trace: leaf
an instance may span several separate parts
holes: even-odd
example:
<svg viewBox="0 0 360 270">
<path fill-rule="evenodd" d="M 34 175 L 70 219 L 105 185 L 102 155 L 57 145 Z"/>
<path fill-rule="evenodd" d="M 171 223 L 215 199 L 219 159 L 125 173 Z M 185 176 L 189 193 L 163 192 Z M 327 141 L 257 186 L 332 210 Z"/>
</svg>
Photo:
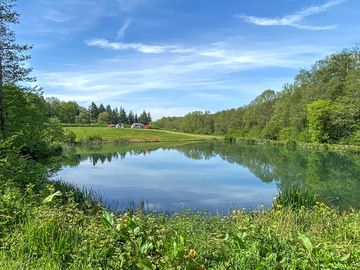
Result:
<svg viewBox="0 0 360 270">
<path fill-rule="evenodd" d="M 151 270 L 153 269 L 152 266 L 151 262 L 150 262 L 147 260 L 139 260 L 137 264 L 135 265 L 139 268 L 145 270 Z"/>
<path fill-rule="evenodd" d="M 237 244 L 240 249 L 245 249 L 246 247 L 246 245 L 244 239 L 245 238 L 244 235 L 245 234 L 239 233 L 234 237 L 235 239 Z"/>
<path fill-rule="evenodd" d="M 132 217 L 132 218 L 128 220 L 128 224 L 127 224 L 128 226 L 131 230 L 135 230 L 138 225 L 135 219 L 135 217 Z"/>
<path fill-rule="evenodd" d="M 173 255 L 175 258 L 178 254 L 179 249 L 178 248 L 176 241 L 173 241 Z"/>
<path fill-rule="evenodd" d="M 303 234 L 299 234 L 299 238 L 309 253 L 312 253 L 313 250 L 313 246 L 310 240 L 307 236 Z"/>
<path fill-rule="evenodd" d="M 346 261 L 350 258 L 351 254 L 351 253 L 348 254 L 343 256 L 339 259 L 341 262 L 345 262 Z"/>
<path fill-rule="evenodd" d="M 153 244 L 150 242 L 146 242 L 146 243 L 142 245 L 140 249 L 141 253 L 146 255 L 147 253 L 153 249 Z"/>
<path fill-rule="evenodd" d="M 179 241 L 182 246 L 184 246 L 185 243 L 184 238 L 184 237 L 180 235 L 179 237 Z"/>
<path fill-rule="evenodd" d="M 52 200 L 56 197 L 62 196 L 62 193 L 60 191 L 56 191 L 56 192 L 50 195 L 43 200 L 43 203 L 48 203 L 52 202 Z"/>
<path fill-rule="evenodd" d="M 114 227 L 115 221 L 113 215 L 113 214 L 108 212 L 104 210 L 103 213 L 102 218 L 103 216 L 103 220 L 105 223 L 106 224 L 112 227 L 113 225 Z"/>
</svg>

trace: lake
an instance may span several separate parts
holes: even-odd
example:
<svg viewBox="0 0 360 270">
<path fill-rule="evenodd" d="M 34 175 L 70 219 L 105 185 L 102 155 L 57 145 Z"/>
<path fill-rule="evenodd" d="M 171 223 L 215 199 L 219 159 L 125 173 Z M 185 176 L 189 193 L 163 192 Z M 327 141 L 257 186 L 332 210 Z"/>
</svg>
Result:
<svg viewBox="0 0 360 270">
<path fill-rule="evenodd" d="M 213 213 L 219 212 L 225 214 L 233 208 L 257 209 L 260 205 L 267 208 L 271 206 L 273 198 L 281 190 L 300 184 L 313 190 L 321 200 L 344 209 L 351 207 L 360 208 L 360 157 L 355 155 L 340 154 L 324 151 L 292 150 L 276 146 L 245 146 L 215 142 L 203 142 L 201 143 L 160 143 L 117 145 L 106 145 L 95 147 L 77 147 L 68 152 L 63 158 L 62 167 L 56 177 L 98 193 L 109 207 L 115 210 L 122 210 L 132 206 L 138 206 L 142 200 L 147 210 L 178 211 L 184 209 L 207 210 Z"/>
</svg>

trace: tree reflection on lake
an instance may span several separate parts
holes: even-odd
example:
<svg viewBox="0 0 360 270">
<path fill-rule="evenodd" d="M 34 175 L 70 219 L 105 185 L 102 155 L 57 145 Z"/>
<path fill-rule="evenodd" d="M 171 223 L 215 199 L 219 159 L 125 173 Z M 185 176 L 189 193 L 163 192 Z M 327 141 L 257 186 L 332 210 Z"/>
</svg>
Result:
<svg viewBox="0 0 360 270">
<path fill-rule="evenodd" d="M 59 177 L 74 183 L 97 191 L 106 199 L 113 202 L 117 201 L 134 200 L 148 200 L 151 206 L 167 210 L 177 210 L 184 208 L 207 209 L 213 211 L 217 209 L 224 210 L 235 206 L 253 209 L 262 203 L 268 208 L 277 192 L 277 188 L 284 189 L 295 184 L 305 185 L 313 190 L 323 200 L 330 204 L 336 205 L 343 209 L 351 207 L 359 208 L 360 182 L 360 157 L 355 155 L 334 153 L 325 151 L 291 150 L 277 146 L 245 146 L 233 144 L 225 144 L 217 142 L 202 142 L 204 143 L 170 144 L 133 144 L 121 146 L 108 145 L 92 148 L 74 148 L 64 156 L 62 165 L 63 169 L 59 172 Z"/>
</svg>

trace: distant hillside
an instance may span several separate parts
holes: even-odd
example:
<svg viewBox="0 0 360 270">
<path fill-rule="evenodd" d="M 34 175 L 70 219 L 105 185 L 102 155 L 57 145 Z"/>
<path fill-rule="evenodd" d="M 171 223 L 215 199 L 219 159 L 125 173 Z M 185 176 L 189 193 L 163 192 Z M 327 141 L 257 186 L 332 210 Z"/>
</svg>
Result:
<svg viewBox="0 0 360 270">
<path fill-rule="evenodd" d="M 231 133 L 241 137 L 263 138 L 279 140 L 295 139 L 301 141 L 308 141 L 324 143 L 337 143 L 360 144 L 360 47 L 346 49 L 339 53 L 334 54 L 316 62 L 310 70 L 301 70 L 295 78 L 293 83 L 284 85 L 282 91 L 278 92 L 271 90 L 266 90 L 248 105 L 234 109 L 227 110 L 211 114 L 207 112 L 192 112 L 183 117 L 166 117 L 159 119 L 156 123 L 159 128 L 195 133 L 208 134 L 227 134 Z"/>
</svg>

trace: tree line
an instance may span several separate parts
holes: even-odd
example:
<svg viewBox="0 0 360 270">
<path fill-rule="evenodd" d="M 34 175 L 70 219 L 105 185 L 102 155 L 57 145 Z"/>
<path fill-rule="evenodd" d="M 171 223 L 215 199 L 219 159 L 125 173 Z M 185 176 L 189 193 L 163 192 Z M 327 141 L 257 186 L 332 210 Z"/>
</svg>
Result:
<svg viewBox="0 0 360 270">
<path fill-rule="evenodd" d="M 134 113 L 131 109 L 128 113 L 123 107 L 117 108 L 118 107 L 112 108 L 110 104 L 105 106 L 102 104 L 98 105 L 94 102 L 87 108 L 80 106 L 77 102 L 73 101 L 67 101 L 69 102 L 61 101 L 55 97 L 51 97 L 46 99 L 46 106 L 47 116 L 50 118 L 56 118 L 62 123 L 67 123 L 88 124 L 92 123 L 111 124 L 116 124 L 121 123 L 126 124 L 141 123 L 145 125 L 149 124 L 152 120 L 150 112 L 146 112 L 145 110 L 140 114 Z"/>
<path fill-rule="evenodd" d="M 194 133 L 213 134 L 233 134 L 240 137 L 260 138 L 278 140 L 287 140 L 291 139 L 308 142 L 329 143 L 360 144 L 360 50 L 358 46 L 328 56 L 318 61 L 309 69 L 300 70 L 292 83 L 285 84 L 280 92 L 269 89 L 264 91 L 249 104 L 235 109 L 226 110 L 214 113 L 196 111 L 188 114 L 183 117 L 163 117 L 155 123 L 161 128 Z"/>
</svg>

